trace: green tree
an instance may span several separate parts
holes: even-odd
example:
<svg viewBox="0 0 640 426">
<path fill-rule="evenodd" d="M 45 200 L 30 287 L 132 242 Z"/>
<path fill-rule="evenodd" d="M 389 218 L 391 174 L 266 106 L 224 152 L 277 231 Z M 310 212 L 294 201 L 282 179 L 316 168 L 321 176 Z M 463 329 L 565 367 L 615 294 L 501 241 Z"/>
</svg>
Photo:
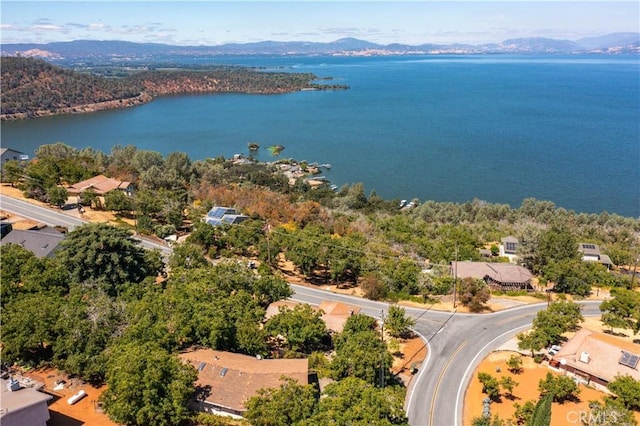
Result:
<svg viewBox="0 0 640 426">
<path fill-rule="evenodd" d="M 311 417 L 315 412 L 317 403 L 316 398 L 316 391 L 312 385 L 303 385 L 292 379 L 282 376 L 279 389 L 260 389 L 255 396 L 249 398 L 246 405 L 247 410 L 244 416 L 255 426 L 289 426 Z"/>
<path fill-rule="evenodd" d="M 545 345 L 556 343 L 562 340 L 562 335 L 569 331 L 575 331 L 579 329 L 579 325 L 584 319 L 581 313 L 580 305 L 570 301 L 557 301 L 550 304 L 547 309 L 539 311 L 533 321 L 533 328 L 542 332 L 547 338 Z"/>
<path fill-rule="evenodd" d="M 65 188 L 58 186 L 54 186 L 48 189 L 47 194 L 49 198 L 49 203 L 55 206 L 60 207 L 64 206 L 68 198 L 68 192 Z"/>
<path fill-rule="evenodd" d="M 303 426 L 357 425 L 377 425 L 381 426 L 396 425 L 409 425 L 403 408 L 404 400 L 404 389 L 398 386 L 388 386 L 384 388 L 377 388 L 370 383 L 354 377 L 350 377 L 330 384 L 326 388 L 323 395 L 318 404 L 317 414 L 299 424 Z"/>
<path fill-rule="evenodd" d="M 334 341 L 336 353 L 331 362 L 332 376 L 337 380 L 349 377 L 357 377 L 371 384 L 381 384 L 389 381 L 390 375 L 389 369 L 392 365 L 393 359 L 385 344 L 380 338 L 379 334 L 372 330 L 354 332 L 345 328 L 342 333 L 338 334 Z"/>
<path fill-rule="evenodd" d="M 554 402 L 563 402 L 570 399 L 574 399 L 579 395 L 580 391 L 577 384 L 573 380 L 571 377 L 565 376 L 555 376 L 550 372 L 548 372 L 545 378 L 540 380 L 538 386 L 541 396 L 544 396 L 550 394 Z"/>
<path fill-rule="evenodd" d="M 510 371 L 515 374 L 518 374 L 522 373 L 523 369 L 523 364 L 522 357 L 519 355 L 514 354 L 510 356 L 510 358 L 506 361 L 509 371 Z"/>
<path fill-rule="evenodd" d="M 499 380 L 500 387 L 506 391 L 508 396 L 513 399 L 513 391 L 516 386 L 518 386 L 519 383 L 509 376 L 504 376 Z"/>
<path fill-rule="evenodd" d="M 529 425 L 531 421 L 536 405 L 535 401 L 529 400 L 522 404 L 514 403 L 514 408 L 515 410 L 513 418 L 516 425 Z"/>
<path fill-rule="evenodd" d="M 53 361 L 59 368 L 93 382 L 100 382 L 104 379 L 105 367 L 107 360 L 106 349 L 112 342 L 122 322 L 123 313 L 120 304 L 113 303 L 106 294 L 98 290 L 83 291 L 81 287 L 75 286 L 61 307 L 58 319 L 54 326 L 57 332 L 57 338 L 54 345 L 54 352 Z"/>
<path fill-rule="evenodd" d="M 279 276 L 272 274 L 270 270 L 261 274 L 253 283 L 252 288 L 252 292 L 262 307 L 266 307 L 273 302 L 287 298 L 293 294 L 291 286 L 283 279 Z"/>
<path fill-rule="evenodd" d="M 41 362 L 50 361 L 53 354 L 53 345 L 57 337 L 57 332 L 53 326 L 59 317 L 61 302 L 59 296 L 40 293 L 22 295 L 13 299 L 11 305 L 2 309 L 2 360 L 7 363 L 20 362 L 35 366 Z"/>
<path fill-rule="evenodd" d="M 554 225 L 542 232 L 538 246 L 538 255 L 540 259 L 540 264 L 538 266 L 542 272 L 545 266 L 553 262 L 558 263 L 580 259 L 580 254 L 578 250 L 578 244 L 575 235 L 567 228 L 562 226 Z"/>
<path fill-rule="evenodd" d="M 611 298 L 601 302 L 600 309 L 603 312 L 601 321 L 612 329 L 617 328 L 629 329 L 635 334 L 640 333 L 640 293 L 633 290 L 629 290 L 620 288 L 615 288 L 611 290 Z"/>
<path fill-rule="evenodd" d="M 411 327 L 416 324 L 413 318 L 406 316 L 405 309 L 396 305 L 391 305 L 387 316 L 384 323 L 386 329 L 391 336 L 396 337 L 406 337 L 411 331 Z"/>
<path fill-rule="evenodd" d="M 193 384 L 197 377 L 197 372 L 191 365 L 180 360 L 152 343 L 139 344 L 132 343 L 112 347 L 108 360 L 106 377 L 107 389 L 100 398 L 105 411 L 114 422 L 129 425 L 175 425 L 187 419 L 191 415 L 186 405 L 194 390 Z"/>
<path fill-rule="evenodd" d="M 554 292 L 573 294 L 581 296 L 587 296 L 591 291 L 592 284 L 598 283 L 595 279 L 597 276 L 591 268 L 590 264 L 581 260 L 571 259 L 573 260 L 554 261 L 550 262 L 545 268 L 544 277 L 555 284 L 553 288 Z"/>
<path fill-rule="evenodd" d="M 498 414 L 496 414 L 492 417 L 479 416 L 472 419 L 472 426 L 504 426 L 504 421 L 500 418 Z"/>
<path fill-rule="evenodd" d="M 321 317 L 321 312 L 315 310 L 308 305 L 304 304 L 296 305 L 293 310 L 281 309 L 279 313 L 268 320 L 265 325 L 265 329 L 272 337 L 281 336 L 285 339 L 285 347 L 295 352 L 309 353 L 322 347 L 323 340 L 328 334 L 325 324 Z"/>
<path fill-rule="evenodd" d="M 542 329 L 533 328 L 527 332 L 517 334 L 518 348 L 522 350 L 530 350 L 532 358 L 534 356 L 534 352 L 538 351 L 547 346 L 553 341 L 551 337 Z"/>
<path fill-rule="evenodd" d="M 89 188 L 81 192 L 79 202 L 83 205 L 96 208 L 101 207 L 100 203 L 100 199 L 97 193 L 93 189 Z"/>
<path fill-rule="evenodd" d="M 628 409 L 633 410 L 640 411 L 640 381 L 628 375 L 616 375 L 616 378 L 607 385 L 608 389 L 616 395 L 616 399 L 621 402 L 622 405 Z"/>
<path fill-rule="evenodd" d="M 203 254 L 203 249 L 199 246 L 195 244 L 187 242 L 184 243 L 178 244 L 173 247 L 172 253 L 169 259 L 169 266 L 172 268 L 176 268 L 180 267 L 189 269 L 207 267 L 212 266 Z"/>
<path fill-rule="evenodd" d="M 128 231 L 102 223 L 90 223 L 74 229 L 61 244 L 61 250 L 56 255 L 69 271 L 73 282 L 80 283 L 89 280 L 93 280 L 101 284 L 109 295 L 115 296 L 120 286 L 127 282 L 139 283 L 147 276 L 157 276 L 157 264 L 150 265 L 144 249 L 139 246 L 138 242 L 132 239 Z"/>
<path fill-rule="evenodd" d="M 493 376 L 487 373 L 483 372 L 479 372 L 477 376 L 479 381 L 482 385 L 482 392 L 486 394 L 492 400 L 497 402 L 500 398 L 500 384 L 498 380 Z"/>
<path fill-rule="evenodd" d="M 341 334 L 342 338 L 346 339 L 350 336 L 362 332 L 374 331 L 377 325 L 375 318 L 360 313 L 349 316 L 346 321 Z"/>
<path fill-rule="evenodd" d="M 551 410 L 553 398 L 553 393 L 547 393 L 541 397 L 535 406 L 532 414 L 531 415 L 531 422 L 526 424 L 533 426 L 550 426 L 551 422 Z"/>
<path fill-rule="evenodd" d="M 589 415 L 584 417 L 582 420 L 583 425 L 588 426 L 597 426 L 605 424 L 608 426 L 635 426 L 638 424 L 633 412 L 626 407 L 616 399 L 605 397 L 603 401 L 589 401 Z"/>
<path fill-rule="evenodd" d="M 326 248 L 329 241 L 328 235 L 317 225 L 310 225 L 301 230 L 288 235 L 286 246 L 286 255 L 300 270 L 305 276 L 310 276 L 318 266 L 325 263 L 326 259 Z"/>
<path fill-rule="evenodd" d="M 23 292 L 24 288 L 24 281 L 23 277 L 27 272 L 27 270 L 32 270 L 37 269 L 36 264 L 39 262 L 34 253 L 26 249 L 18 244 L 10 243 L 0 245 L 0 258 L 2 261 L 2 266 L 0 269 L 0 293 L 1 295 L 0 302 L 3 306 L 15 296 Z"/>
<path fill-rule="evenodd" d="M 24 168 L 21 163 L 16 160 L 11 159 L 3 163 L 2 168 L 2 182 L 11 184 L 11 187 L 13 187 L 21 181 L 24 172 Z"/>
<path fill-rule="evenodd" d="M 114 211 L 120 214 L 131 212 L 133 210 L 133 206 L 132 199 L 123 192 L 125 191 L 118 190 L 114 190 L 109 192 L 105 196 L 105 208 L 108 210 Z"/>
<path fill-rule="evenodd" d="M 382 271 L 387 287 L 393 293 L 419 294 L 419 278 L 421 271 L 418 265 L 413 260 L 407 259 L 391 259 L 382 263 Z"/>
</svg>

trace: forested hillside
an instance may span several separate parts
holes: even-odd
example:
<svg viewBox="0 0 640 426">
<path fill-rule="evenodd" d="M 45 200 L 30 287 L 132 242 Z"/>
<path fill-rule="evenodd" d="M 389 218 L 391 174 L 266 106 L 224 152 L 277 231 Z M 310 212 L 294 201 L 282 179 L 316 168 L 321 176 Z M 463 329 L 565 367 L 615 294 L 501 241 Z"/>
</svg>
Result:
<svg viewBox="0 0 640 426">
<path fill-rule="evenodd" d="M 120 77 L 108 78 L 85 72 L 79 72 L 61 68 L 38 59 L 17 57 L 2 57 L 2 96 L 1 109 L 2 119 L 20 119 L 59 114 L 97 111 L 102 109 L 121 108 L 148 102 L 155 96 L 168 94 L 228 92 L 245 93 L 280 93 L 296 91 L 307 88 L 322 89 L 347 88 L 344 86 L 322 85 L 311 83 L 318 77 L 308 73 L 265 72 L 249 68 L 224 66 L 198 70 L 162 69 L 122 72 Z"/>
<path fill-rule="evenodd" d="M 141 94 L 142 86 L 137 86 L 129 81 L 118 79 L 106 79 L 90 74 L 80 73 L 54 66 L 44 61 L 30 58 L 10 57 L 2 58 L 1 83 L 2 97 L 1 110 L 2 116 L 17 114 L 24 114 L 28 116 L 47 115 L 66 108 L 137 97 Z"/>
</svg>

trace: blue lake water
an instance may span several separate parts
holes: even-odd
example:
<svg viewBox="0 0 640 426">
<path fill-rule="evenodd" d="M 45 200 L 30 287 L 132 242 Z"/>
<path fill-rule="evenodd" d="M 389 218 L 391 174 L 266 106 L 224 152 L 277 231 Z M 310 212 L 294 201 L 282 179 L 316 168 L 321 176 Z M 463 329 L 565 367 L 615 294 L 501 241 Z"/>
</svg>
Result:
<svg viewBox="0 0 640 426">
<path fill-rule="evenodd" d="M 351 86 L 347 91 L 309 91 L 280 95 L 213 94 L 163 97 L 136 108 L 2 123 L 2 146 L 17 149 L 31 155 L 37 146 L 60 141 L 79 148 L 89 146 L 108 152 L 114 144 L 131 144 L 165 154 L 176 150 L 188 153 L 192 159 L 247 153 L 247 142 L 260 143 L 259 160 L 273 159 L 265 148 L 276 143 L 286 147 L 280 156 L 329 164 L 334 167 L 324 175 L 337 185 L 359 182 L 388 200 L 393 198 L 463 202 L 474 198 L 517 206 L 527 197 L 553 201 L 557 206 L 581 212 L 609 212 L 640 217 L 640 58 L 599 56 L 471 56 L 234 58 L 209 62 L 272 67 L 276 69 L 315 73 L 319 77 L 332 76 L 333 82 Z"/>
</svg>

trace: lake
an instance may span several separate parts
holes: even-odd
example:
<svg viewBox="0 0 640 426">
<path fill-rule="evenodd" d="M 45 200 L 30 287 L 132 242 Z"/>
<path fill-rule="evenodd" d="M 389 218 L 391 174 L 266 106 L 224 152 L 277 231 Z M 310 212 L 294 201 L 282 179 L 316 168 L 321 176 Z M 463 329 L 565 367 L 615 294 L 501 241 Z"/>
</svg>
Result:
<svg viewBox="0 0 640 426">
<path fill-rule="evenodd" d="M 333 165 L 325 175 L 336 185 L 360 182 L 386 199 L 410 199 L 462 202 L 476 199 L 519 206 L 525 197 L 553 201 L 558 207 L 592 213 L 607 212 L 640 217 L 640 56 L 543 56 L 479 55 L 475 56 L 320 57 L 253 57 L 198 60 L 204 62 L 258 66 L 295 72 L 313 72 L 319 77 L 333 77 L 332 83 L 350 85 L 349 91 L 306 91 L 281 95 L 216 94 L 162 97 L 138 108 L 1 123 L 2 146 L 16 149 L 31 155 L 38 146 L 59 141 L 78 148 L 89 146 L 108 152 L 114 144 L 129 145 L 161 152 L 184 151 L 194 160 L 238 153 L 248 154 L 248 142 L 260 143 L 257 159 L 268 161 L 274 159 L 265 148 L 276 143 L 285 147 L 281 157 Z"/>
</svg>

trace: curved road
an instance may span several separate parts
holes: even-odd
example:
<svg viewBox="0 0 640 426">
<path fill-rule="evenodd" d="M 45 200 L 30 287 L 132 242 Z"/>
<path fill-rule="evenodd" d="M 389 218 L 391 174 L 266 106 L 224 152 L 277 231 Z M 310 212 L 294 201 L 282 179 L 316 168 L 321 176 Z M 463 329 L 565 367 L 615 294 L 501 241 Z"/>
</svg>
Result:
<svg viewBox="0 0 640 426">
<path fill-rule="evenodd" d="M 526 305 L 489 314 L 464 314 L 412 308 L 405 308 L 407 313 L 417 320 L 414 329 L 425 341 L 428 346 L 428 355 L 411 385 L 406 403 L 406 409 L 410 424 L 414 426 L 442 426 L 461 425 L 464 393 L 469 383 L 475 368 L 486 355 L 513 337 L 516 333 L 531 326 L 532 321 L 538 311 L 547 307 L 546 303 Z M 388 311 L 388 304 L 364 299 L 357 297 L 329 292 L 292 284 L 295 293 L 290 299 L 317 305 L 324 300 L 335 300 L 361 307 L 363 312 L 376 318 L 380 318 L 381 310 Z M 600 316 L 599 301 L 582 303 L 584 316 Z"/>
<path fill-rule="evenodd" d="M 449 426 L 462 424 L 462 414 L 464 393 L 475 368 L 486 355 L 513 337 L 516 333 L 530 326 L 537 311 L 546 308 L 546 303 L 526 305 L 489 314 L 464 314 L 405 307 L 407 313 L 417 320 L 414 329 L 423 339 L 428 347 L 428 355 L 411 385 L 406 403 L 407 415 L 412 426 Z M 34 205 L 23 201 L 0 195 L 0 209 L 53 226 L 60 225 L 72 229 L 87 222 L 70 215 Z M 388 312 L 388 304 L 291 284 L 295 293 L 290 299 L 316 305 L 325 300 L 335 300 L 361 307 L 362 312 L 379 319 L 382 311 Z M 582 302 L 584 316 L 600 316 L 599 302 Z M 172 250 L 164 245 L 141 239 L 143 247 L 159 249 L 166 255 Z"/>
</svg>

